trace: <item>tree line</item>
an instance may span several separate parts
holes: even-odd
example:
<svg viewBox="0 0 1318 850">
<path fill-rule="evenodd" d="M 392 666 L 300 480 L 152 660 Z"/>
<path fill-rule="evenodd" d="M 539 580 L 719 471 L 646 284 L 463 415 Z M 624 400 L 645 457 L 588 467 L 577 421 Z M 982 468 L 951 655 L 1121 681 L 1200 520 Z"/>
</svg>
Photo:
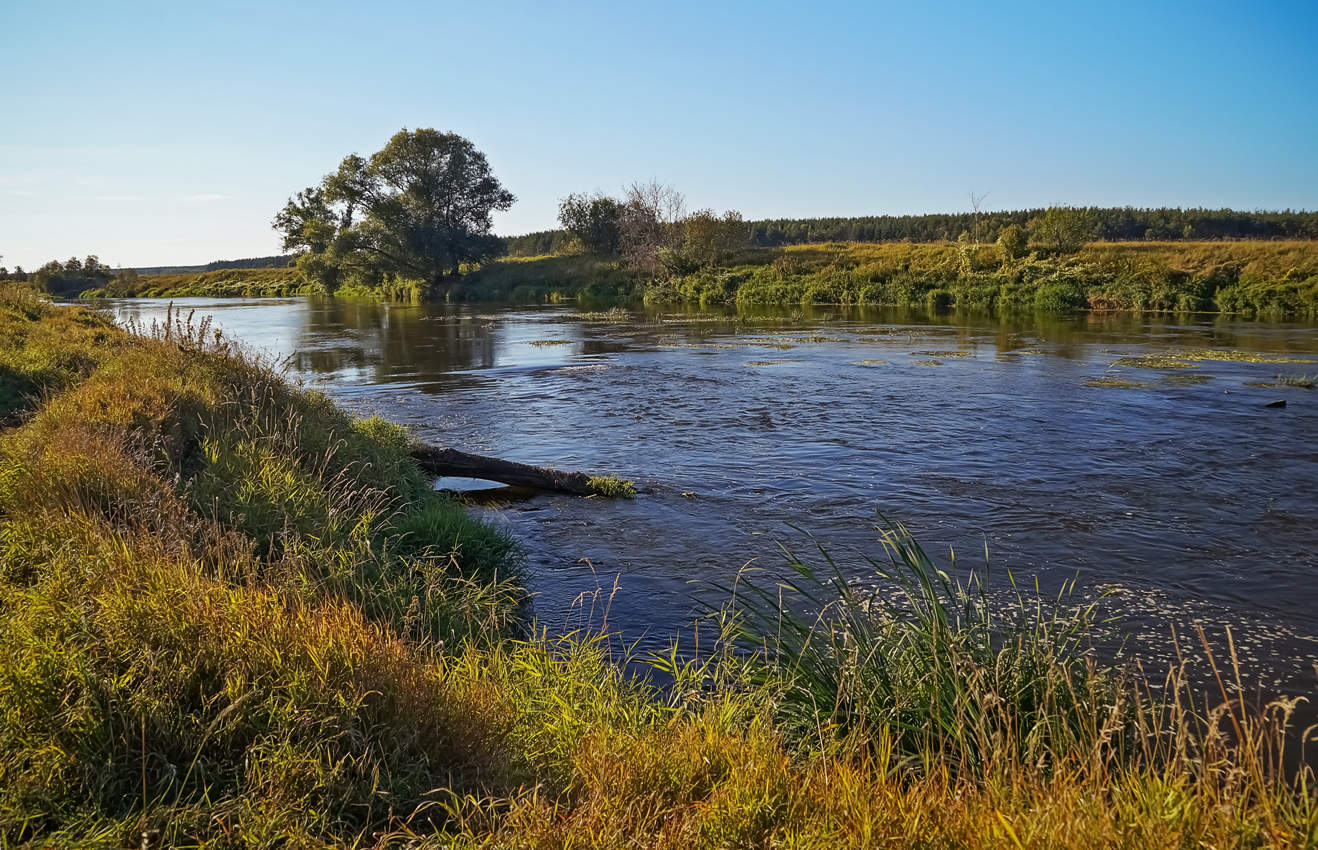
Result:
<svg viewBox="0 0 1318 850">
<path fill-rule="evenodd" d="M 62 297 L 75 297 L 80 293 L 90 289 L 115 290 L 117 283 L 126 288 L 136 284 L 137 274 L 134 270 L 114 270 L 100 261 L 96 255 L 89 255 L 84 258 L 72 257 L 64 261 L 53 260 L 32 271 L 25 271 L 21 265 L 12 270 L 0 265 L 0 280 L 28 283 L 43 292 Z"/>
<path fill-rule="evenodd" d="M 995 243 L 1013 225 L 1030 233 L 1051 210 L 1075 210 L 1093 227 L 1088 241 L 1165 241 L 1242 239 L 1318 239 L 1318 211 L 1239 211 L 1230 209 L 1103 207 L 1052 207 L 1019 210 L 902 215 L 751 220 L 747 223 L 750 246 L 767 247 L 826 242 L 880 242 L 897 241 L 930 242 L 957 241 L 964 232 L 976 243 Z M 563 252 L 571 247 L 574 235 L 565 229 L 543 231 L 503 238 L 504 253 L 511 256 L 531 256 Z"/>
<path fill-rule="evenodd" d="M 876 242 L 895 241 L 931 242 L 954 241 L 965 231 L 985 242 L 996 241 L 1003 230 L 1012 225 L 1028 227 L 1030 221 L 1044 215 L 1051 207 L 1022 210 L 913 215 L 758 220 L 751 222 L 753 245 L 770 246 L 836 241 Z M 1318 239 L 1318 211 L 1240 211 L 1228 209 L 1178 208 L 1088 207 L 1081 208 L 1094 224 L 1094 239 L 1106 241 L 1256 239 Z"/>
</svg>

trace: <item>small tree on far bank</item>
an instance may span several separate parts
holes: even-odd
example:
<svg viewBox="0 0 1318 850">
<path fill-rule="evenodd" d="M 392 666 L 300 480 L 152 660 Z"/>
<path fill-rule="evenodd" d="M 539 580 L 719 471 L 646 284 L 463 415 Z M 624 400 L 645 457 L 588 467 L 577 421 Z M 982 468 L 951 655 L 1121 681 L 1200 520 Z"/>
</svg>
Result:
<svg viewBox="0 0 1318 850">
<path fill-rule="evenodd" d="M 1068 254 L 1077 252 L 1096 237 L 1097 225 L 1089 210 L 1069 207 L 1051 206 L 1041 215 L 1030 220 L 1027 224 L 1031 239 L 1054 254 Z"/>
<path fill-rule="evenodd" d="M 560 202 L 558 219 L 563 228 L 579 241 L 584 251 L 589 254 L 607 256 L 619 253 L 623 207 L 617 200 L 599 193 L 591 195 L 574 193 L 569 195 Z"/>
<path fill-rule="evenodd" d="M 1024 256 L 1028 250 L 1028 237 L 1024 228 L 1016 224 L 1010 224 L 1001 231 L 996 242 L 1003 254 L 1004 263 L 1009 264 Z"/>
<path fill-rule="evenodd" d="M 685 217 L 685 200 L 682 194 L 670 185 L 650 181 L 646 183 L 633 183 L 626 191 L 621 206 L 620 231 L 620 248 L 627 263 L 635 268 L 644 270 L 657 278 L 662 270 L 661 252 L 680 249 L 682 238 L 680 223 Z"/>
<path fill-rule="evenodd" d="M 739 211 L 730 210 L 720 215 L 708 208 L 687 213 L 684 196 L 672 186 L 652 181 L 634 183 L 626 189 L 621 200 L 598 194 L 571 194 L 560 202 L 559 221 L 587 253 L 603 257 L 618 253 L 630 268 L 647 273 L 654 279 L 687 275 L 704 268 L 726 262 L 750 243 L 751 230 Z"/>
<path fill-rule="evenodd" d="M 719 216 L 710 208 L 691 213 L 682 221 L 683 241 L 682 250 L 692 262 L 699 266 L 707 266 L 727 262 L 737 251 L 749 244 L 750 232 L 739 211 L 730 210 Z"/>
</svg>

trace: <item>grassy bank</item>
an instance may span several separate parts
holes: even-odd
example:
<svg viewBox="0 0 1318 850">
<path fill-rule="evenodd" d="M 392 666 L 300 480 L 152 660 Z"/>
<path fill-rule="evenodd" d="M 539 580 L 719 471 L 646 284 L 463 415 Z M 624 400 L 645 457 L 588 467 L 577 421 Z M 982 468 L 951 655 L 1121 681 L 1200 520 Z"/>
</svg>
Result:
<svg viewBox="0 0 1318 850">
<path fill-rule="evenodd" d="M 577 255 L 511 256 L 466 273 L 446 297 L 472 301 L 548 301 L 644 297 L 650 303 L 827 304 L 1050 311 L 1097 310 L 1216 312 L 1307 318 L 1318 316 L 1318 241 L 1292 241 L 1094 243 L 1071 255 L 1037 254 L 1009 261 L 998 246 L 963 247 L 947 243 L 830 243 L 744 250 L 723 265 L 656 282 L 616 259 Z M 295 295 L 319 291 L 294 268 L 227 270 L 142 276 L 128 286 L 88 291 L 83 294 L 149 297 L 245 297 Z M 425 287 L 405 280 L 372 286 L 348 285 L 338 293 L 347 297 L 415 300 L 425 297 Z"/>
<path fill-rule="evenodd" d="M 641 296 L 647 289 L 647 278 L 616 259 L 577 255 L 541 255 L 528 257 L 510 257 L 489 263 L 465 276 L 455 295 L 461 299 L 476 301 L 555 301 L 582 298 L 628 298 Z"/>
<path fill-rule="evenodd" d="M 82 293 L 83 297 L 113 296 L 118 297 L 268 297 L 304 294 L 314 290 L 295 267 L 280 268 L 237 269 L 145 275 L 138 276 L 131 284 L 93 290 Z"/>
<path fill-rule="evenodd" d="M 406 434 L 380 419 L 352 420 L 319 394 L 300 390 L 202 325 L 175 324 L 139 338 L 82 308 L 55 308 L 21 289 L 0 291 L 0 844 L 74 847 L 438 847 L 1313 846 L 1318 840 L 1318 799 L 1277 768 L 1284 711 L 1254 720 L 1229 682 L 1213 709 L 1186 689 L 1142 690 L 1083 654 L 1089 608 L 1029 606 L 1001 621 L 972 585 L 946 583 L 908 535 L 894 529 L 875 577 L 887 594 L 860 594 L 801 564 L 793 593 L 817 618 L 780 615 L 777 587 L 742 583 L 719 618 L 719 632 L 750 652 L 710 651 L 701 660 L 655 659 L 675 682 L 661 692 L 625 678 L 603 642 L 585 637 L 554 641 L 529 633 L 515 546 L 430 489 L 408 456 Z"/>
<path fill-rule="evenodd" d="M 1169 242 L 1095 243 L 1072 255 L 1048 256 L 1037 253 L 1009 262 L 996 244 L 964 249 L 954 244 L 883 243 L 834 243 L 747 250 L 725 265 L 657 283 L 644 284 L 615 262 L 587 257 L 542 257 L 501 261 L 469 277 L 465 290 L 469 298 L 558 297 L 642 294 L 650 302 L 870 305 L 1053 311 L 1093 309 L 1224 312 L 1309 318 L 1318 315 L 1318 242 L 1288 242 Z"/>
</svg>

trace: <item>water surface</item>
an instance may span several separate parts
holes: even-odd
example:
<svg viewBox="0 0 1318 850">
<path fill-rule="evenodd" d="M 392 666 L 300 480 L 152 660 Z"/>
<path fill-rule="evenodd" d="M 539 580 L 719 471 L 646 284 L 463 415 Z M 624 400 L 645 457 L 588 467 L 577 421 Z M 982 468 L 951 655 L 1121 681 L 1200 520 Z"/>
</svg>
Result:
<svg viewBox="0 0 1318 850">
<path fill-rule="evenodd" d="M 1072 577 L 1086 596 L 1106 592 L 1131 649 L 1151 658 L 1168 652 L 1170 627 L 1232 627 L 1248 666 L 1267 673 L 1267 688 L 1308 690 L 1318 654 L 1318 390 L 1255 386 L 1283 375 L 1318 374 L 1318 362 L 1199 361 L 1191 368 L 1136 368 L 1121 358 L 1187 349 L 1234 350 L 1318 361 L 1318 327 L 1214 318 L 1091 314 L 1071 317 L 934 316 L 902 310 L 642 310 L 584 315 L 574 308 L 387 304 L 302 299 L 232 300 L 188 299 L 175 306 L 210 315 L 234 337 L 284 358 L 298 376 L 355 410 L 405 422 L 422 440 L 521 461 L 632 477 L 651 491 L 630 502 L 547 496 L 480 510 L 523 542 L 538 617 L 553 631 L 602 620 L 645 646 L 660 647 L 691 622 L 699 600 L 747 565 L 781 571 L 780 545 L 808 552 L 811 534 L 859 578 L 864 554 L 879 555 L 874 527 L 879 511 L 907 524 L 931 552 L 976 563 L 987 545 L 996 567 L 1051 590 Z M 166 310 L 162 301 L 114 301 L 119 316 L 148 323 Z M 1140 386 L 1093 385 L 1114 378 Z"/>
</svg>

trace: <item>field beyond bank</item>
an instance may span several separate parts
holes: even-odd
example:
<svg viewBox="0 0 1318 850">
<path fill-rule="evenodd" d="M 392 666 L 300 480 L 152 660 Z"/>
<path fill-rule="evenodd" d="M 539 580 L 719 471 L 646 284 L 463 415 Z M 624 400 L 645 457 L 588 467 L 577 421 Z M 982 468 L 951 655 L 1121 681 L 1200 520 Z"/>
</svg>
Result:
<svg viewBox="0 0 1318 850">
<path fill-rule="evenodd" d="M 586 636 L 554 641 L 531 634 L 515 545 L 433 491 L 407 456 L 408 435 L 380 419 L 354 420 L 201 325 L 177 321 L 138 337 L 83 308 L 59 308 L 13 288 L 0 293 L 0 830 L 7 844 L 74 846 L 657 846 L 1306 846 L 1318 841 L 1313 785 L 1293 785 L 1276 760 L 1286 706 L 1259 720 L 1230 683 L 1219 698 L 1187 704 L 1127 692 L 1118 671 L 1099 668 L 1076 647 L 1086 612 L 1065 607 L 1058 619 L 993 620 L 974 594 L 943 586 L 910 537 L 893 535 L 893 575 L 915 608 L 872 619 L 873 606 L 803 566 L 797 583 L 828 610 L 828 628 L 813 631 L 747 593 L 747 606 L 725 612 L 730 632 L 775 640 L 774 658 L 652 659 L 675 683 L 660 691 L 626 678 L 605 643 Z"/>
</svg>

